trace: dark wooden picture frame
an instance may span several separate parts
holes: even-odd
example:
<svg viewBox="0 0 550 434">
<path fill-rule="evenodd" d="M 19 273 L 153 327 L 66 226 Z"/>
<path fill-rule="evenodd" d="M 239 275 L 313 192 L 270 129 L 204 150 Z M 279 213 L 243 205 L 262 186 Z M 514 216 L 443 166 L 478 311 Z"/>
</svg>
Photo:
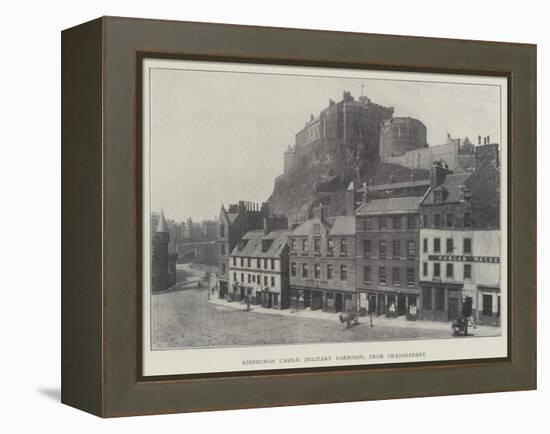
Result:
<svg viewBox="0 0 550 434">
<path fill-rule="evenodd" d="M 411 397 L 535 389 L 536 385 L 536 47 L 532 45 L 212 24 L 104 17 L 62 32 L 62 403 L 105 417 Z M 503 76 L 508 77 L 508 169 L 509 357 L 496 359 L 248 372 L 143 378 L 141 372 L 140 191 L 140 64 L 146 53 L 160 57 L 272 64 Z"/>
</svg>

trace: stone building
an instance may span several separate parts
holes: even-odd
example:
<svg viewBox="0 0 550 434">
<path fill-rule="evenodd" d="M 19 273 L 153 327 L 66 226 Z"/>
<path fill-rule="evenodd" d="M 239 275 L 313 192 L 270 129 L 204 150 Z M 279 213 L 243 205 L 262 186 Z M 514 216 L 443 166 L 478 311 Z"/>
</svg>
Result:
<svg viewBox="0 0 550 434">
<path fill-rule="evenodd" d="M 418 208 L 421 197 L 417 195 L 407 196 L 387 197 L 368 199 L 368 191 L 365 203 L 356 210 L 356 224 L 357 290 L 359 295 L 360 314 L 371 312 L 377 315 L 399 316 L 415 311 L 419 303 L 420 289 L 418 285 L 419 237 L 419 223 Z"/>
<path fill-rule="evenodd" d="M 355 311 L 357 306 L 355 286 L 355 227 L 353 215 L 326 218 L 325 209 L 321 206 L 313 210 L 313 217 L 299 225 L 289 234 L 290 288 L 290 306 L 295 309 L 301 309 L 308 308 L 312 310 L 321 309 L 328 312 L 350 312 Z"/>
<path fill-rule="evenodd" d="M 152 235 L 151 276 L 152 292 L 164 291 L 174 285 L 176 281 L 176 267 L 177 255 L 169 250 L 170 234 L 169 228 L 162 210 L 157 221 L 155 232 Z"/>
<path fill-rule="evenodd" d="M 312 115 L 301 130 L 296 134 L 294 152 L 285 152 L 285 167 L 300 167 L 297 163 L 300 159 L 306 156 L 306 148 L 317 143 L 322 143 L 335 147 L 348 144 L 360 143 L 364 144 L 364 156 L 374 161 L 378 159 L 381 123 L 393 116 L 394 108 L 384 106 L 374 103 L 366 96 L 360 96 L 357 101 L 349 92 L 345 90 L 341 101 L 337 102 L 329 99 L 329 105 L 319 113 L 316 117 Z"/>
<path fill-rule="evenodd" d="M 500 222 L 500 171 L 497 144 L 488 144 L 475 147 L 475 172 L 455 174 L 436 165 L 432 169 L 432 185 L 420 205 L 421 224 L 420 237 L 422 245 L 420 263 L 421 270 L 420 283 L 422 287 L 421 318 L 448 321 L 466 314 L 472 315 L 477 322 L 496 325 L 500 323 L 500 285 L 501 271 L 500 267 L 501 245 Z"/>
<path fill-rule="evenodd" d="M 259 230 L 264 228 L 264 220 L 268 218 L 271 230 L 288 228 L 288 221 L 286 217 L 276 216 L 271 214 L 267 203 L 260 204 L 251 202 L 240 201 L 236 204 L 229 205 L 227 209 L 222 205 L 218 218 L 216 247 L 217 255 L 217 265 L 218 283 L 216 288 L 219 298 L 226 298 L 229 292 L 229 267 L 230 255 L 239 240 L 248 232 L 254 230 Z"/>
<path fill-rule="evenodd" d="M 289 270 L 287 237 L 288 231 L 284 229 L 270 231 L 269 224 L 267 220 L 263 230 L 255 230 L 247 232 L 237 243 L 230 255 L 229 272 L 229 291 L 226 300 L 239 302 L 249 300 L 251 304 L 261 305 L 266 308 L 283 309 L 289 307 Z"/>
</svg>

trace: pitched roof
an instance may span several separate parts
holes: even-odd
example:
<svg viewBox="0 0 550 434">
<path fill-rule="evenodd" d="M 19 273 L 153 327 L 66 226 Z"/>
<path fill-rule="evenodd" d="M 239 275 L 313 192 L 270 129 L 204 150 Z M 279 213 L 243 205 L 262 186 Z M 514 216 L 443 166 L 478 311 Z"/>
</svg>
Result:
<svg viewBox="0 0 550 434">
<path fill-rule="evenodd" d="M 156 230 L 156 232 L 169 232 L 169 230 L 163 211 L 161 210 L 159 221 Z"/>
<path fill-rule="evenodd" d="M 447 192 L 444 202 L 449 203 L 453 202 L 457 202 L 461 200 L 460 194 L 461 192 L 460 186 L 464 184 L 467 179 L 471 176 L 471 173 L 457 173 L 447 175 L 444 181 L 440 186 Z M 422 205 L 428 205 L 435 204 L 434 197 L 434 187 L 428 193 L 425 198 L 422 202 Z"/>
<path fill-rule="evenodd" d="M 334 222 L 334 224 L 330 230 L 329 235 L 355 235 L 355 216 L 336 216 Z"/>
<path fill-rule="evenodd" d="M 246 233 L 242 239 L 247 242 L 242 249 L 239 249 L 241 243 L 238 243 L 231 253 L 231 256 L 257 257 L 260 258 L 279 258 L 287 243 L 288 230 L 276 230 L 264 235 L 263 230 L 254 230 Z M 262 241 L 271 241 L 269 248 L 264 253 L 262 250 Z"/>
<path fill-rule="evenodd" d="M 397 214 L 418 212 L 419 207 L 420 197 L 416 196 L 408 197 L 394 197 L 378 199 L 374 199 L 363 204 L 356 211 L 355 215 L 366 215 L 389 214 Z"/>
<path fill-rule="evenodd" d="M 321 221 L 318 219 L 309 219 L 298 226 L 288 235 L 297 236 L 306 236 L 313 232 L 312 226 L 315 224 L 320 224 L 329 229 L 333 226 L 327 221 Z"/>
</svg>

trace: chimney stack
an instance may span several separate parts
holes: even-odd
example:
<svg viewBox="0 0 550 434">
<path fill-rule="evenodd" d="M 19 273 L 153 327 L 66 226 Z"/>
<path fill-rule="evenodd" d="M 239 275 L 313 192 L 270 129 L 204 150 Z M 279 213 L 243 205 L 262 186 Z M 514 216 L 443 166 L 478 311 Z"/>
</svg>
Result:
<svg viewBox="0 0 550 434">
<path fill-rule="evenodd" d="M 431 187 L 435 187 L 442 184 L 445 180 L 446 176 L 453 172 L 445 167 L 442 161 L 436 161 L 431 165 L 430 176 L 430 183 Z"/>
<path fill-rule="evenodd" d="M 324 204 L 320 204 L 319 206 L 313 209 L 313 216 L 314 218 L 320 220 L 318 221 L 324 222 L 326 218 L 326 208 L 322 205 Z"/>
</svg>

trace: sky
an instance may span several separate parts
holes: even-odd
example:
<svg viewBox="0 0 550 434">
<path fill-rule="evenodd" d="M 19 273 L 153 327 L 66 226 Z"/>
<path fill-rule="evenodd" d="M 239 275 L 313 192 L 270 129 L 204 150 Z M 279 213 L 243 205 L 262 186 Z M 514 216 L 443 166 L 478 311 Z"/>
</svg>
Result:
<svg viewBox="0 0 550 434">
<path fill-rule="evenodd" d="M 448 132 L 454 137 L 468 137 L 475 143 L 478 135 L 491 137 L 491 141 L 500 143 L 500 87 L 475 84 L 440 83 L 382 79 L 301 76 L 293 74 L 277 74 L 161 69 L 153 69 L 150 74 L 151 184 L 151 207 L 153 211 L 163 210 L 167 218 L 179 221 L 192 217 L 194 221 L 216 218 L 221 206 L 242 200 L 260 202 L 266 201 L 273 190 L 275 178 L 283 172 L 283 153 L 288 145 L 294 144 L 294 137 L 311 115 L 317 116 L 328 104 L 329 99 L 341 101 L 343 91 L 349 90 L 357 99 L 362 92 L 376 103 L 395 108 L 394 116 L 412 116 L 426 124 L 429 146 L 444 144 Z M 400 76 L 407 79 L 413 73 L 404 73 Z"/>
</svg>

